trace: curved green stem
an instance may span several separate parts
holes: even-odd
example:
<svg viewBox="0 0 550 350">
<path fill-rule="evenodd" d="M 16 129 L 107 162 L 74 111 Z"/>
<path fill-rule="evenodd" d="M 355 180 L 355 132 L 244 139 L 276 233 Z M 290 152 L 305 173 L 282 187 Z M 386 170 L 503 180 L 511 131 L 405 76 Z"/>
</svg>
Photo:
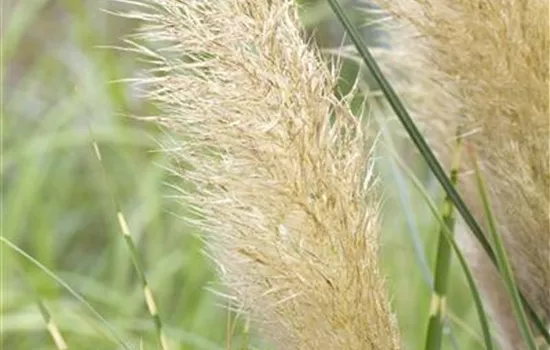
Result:
<svg viewBox="0 0 550 350">
<path fill-rule="evenodd" d="M 487 350 L 493 350 L 493 344 L 490 331 L 489 324 L 478 289 L 470 269 L 463 254 L 455 241 L 452 233 L 446 225 L 444 220 L 441 216 L 436 205 L 423 187 L 421 183 L 405 165 L 397 158 L 399 166 L 408 171 L 405 171 L 408 175 L 416 189 L 420 192 L 432 213 L 441 226 L 441 233 L 451 246 L 465 275 L 469 287 L 472 293 L 474 303 L 478 316 L 482 330 L 485 346 Z"/>
<path fill-rule="evenodd" d="M 476 178 L 489 228 L 489 232 L 496 252 L 497 263 L 505 284 L 507 291 L 510 296 L 512 303 L 514 315 L 521 333 L 529 350 L 536 350 L 537 348 L 524 308 L 522 304 L 519 292 L 513 276 L 512 269 L 503 243 L 498 231 L 495 219 L 492 212 L 490 200 L 488 194 L 475 153 L 476 152 L 470 152 L 474 162 Z"/>
<path fill-rule="evenodd" d="M 450 272 L 451 258 L 452 258 L 450 241 L 444 235 L 445 228 L 442 225 L 438 238 L 438 242 L 435 273 L 434 280 L 434 288 L 432 296 L 432 304 L 426 337 L 425 349 L 430 350 L 437 350 L 441 348 L 443 330 L 445 317 L 447 294 L 448 279 Z M 442 217 L 444 225 L 452 235 L 455 223 L 454 208 L 452 202 L 448 196 L 443 200 Z M 459 162 L 462 145 L 460 138 L 458 140 L 456 153 L 451 171 L 451 181 L 454 186 L 457 183 Z"/>
</svg>

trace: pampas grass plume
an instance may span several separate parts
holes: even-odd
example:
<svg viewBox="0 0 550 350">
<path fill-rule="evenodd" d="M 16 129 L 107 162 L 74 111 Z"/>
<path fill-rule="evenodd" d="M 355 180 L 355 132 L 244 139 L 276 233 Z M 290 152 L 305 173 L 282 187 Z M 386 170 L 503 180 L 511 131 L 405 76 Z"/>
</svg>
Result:
<svg viewBox="0 0 550 350">
<path fill-rule="evenodd" d="M 406 83 L 396 80 L 395 84 L 408 95 L 408 102 L 432 145 L 438 152 L 441 160 L 448 165 L 450 160 L 456 131 L 464 133 L 466 141 L 478 155 L 489 190 L 495 216 L 513 268 L 518 286 L 540 317 L 550 321 L 550 194 L 549 145 L 550 133 L 548 76 L 549 66 L 549 3 L 545 0 L 516 1 L 512 0 L 431 0 L 423 1 L 409 0 L 387 1 L 377 1 L 403 25 L 393 29 L 393 50 L 384 57 L 385 65 L 393 70 L 406 70 L 409 79 Z M 477 276 L 491 304 L 501 332 L 501 345 L 507 349 L 520 349 L 522 344 L 509 303 L 501 282 L 481 248 L 473 240 L 464 247 L 470 255 Z M 460 186 L 463 195 L 481 223 L 485 219 L 473 176 L 463 175 Z"/>
<path fill-rule="evenodd" d="M 150 77 L 139 80 L 147 86 L 148 98 L 158 104 L 163 113 L 154 119 L 176 140 L 165 148 L 179 165 L 176 170 L 186 184 L 181 190 L 186 202 L 195 209 L 199 218 L 196 222 L 205 233 L 209 253 L 219 267 L 220 276 L 236 302 L 248 312 L 266 337 L 283 349 L 399 349 L 396 321 L 390 310 L 385 282 L 379 268 L 379 198 L 374 190 L 371 149 L 372 141 L 363 130 L 365 124 L 353 115 L 347 102 L 335 99 L 336 74 L 328 69 L 316 50 L 304 40 L 293 1 L 228 0 L 206 1 L 149 0 L 134 2 L 141 12 L 128 15 L 146 22 L 139 36 L 148 42 L 147 47 L 139 46 L 139 51 L 155 64 Z"/>
</svg>

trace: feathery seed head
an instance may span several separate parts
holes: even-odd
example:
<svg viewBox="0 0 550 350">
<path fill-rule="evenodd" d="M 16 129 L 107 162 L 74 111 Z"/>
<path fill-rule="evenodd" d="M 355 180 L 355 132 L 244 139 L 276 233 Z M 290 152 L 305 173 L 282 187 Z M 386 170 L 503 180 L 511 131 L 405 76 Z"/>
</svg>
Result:
<svg viewBox="0 0 550 350">
<path fill-rule="evenodd" d="M 336 100 L 333 95 L 337 77 L 322 62 L 317 51 L 305 43 L 300 29 L 295 6 L 291 0 L 227 0 L 212 2 L 193 0 L 151 0 L 142 2 L 143 12 L 137 16 L 147 22 L 140 35 L 161 49 L 139 48 L 156 66 L 153 77 L 145 79 L 149 98 L 159 104 L 163 114 L 156 119 L 177 141 L 166 150 L 182 165 L 177 171 L 193 189 L 184 191 L 186 200 L 199 214 L 198 224 L 204 230 L 211 255 L 219 266 L 222 280 L 273 341 L 285 348 L 314 349 L 394 349 L 399 347 L 395 320 L 390 311 L 384 280 L 378 265 L 378 198 L 373 189 L 370 151 L 372 143 L 363 131 L 363 123 L 352 114 L 347 101 Z"/>
<path fill-rule="evenodd" d="M 390 1 L 382 0 L 378 2 L 406 24 L 407 28 L 394 31 L 394 52 L 399 57 L 406 56 L 406 60 L 386 59 L 386 65 L 392 68 L 406 69 L 410 80 L 403 89 L 409 89 L 411 106 L 432 144 L 438 150 L 441 160 L 448 164 L 456 130 L 467 133 L 466 141 L 476 150 L 487 182 L 500 232 L 507 249 L 519 287 L 540 315 L 550 321 L 550 191 L 549 146 L 550 133 L 548 63 L 550 42 L 548 1 L 536 0 L 517 1 L 511 0 L 464 0 L 456 1 L 434 0 L 423 1 L 409 0 Z M 478 246 L 472 254 L 479 262 L 477 269 L 479 278 L 494 301 L 495 310 L 504 331 L 513 335 L 514 322 L 507 319 L 500 295 L 501 286 L 482 250 Z M 482 223 L 484 216 L 475 184 L 472 178 L 463 177 L 461 188 L 466 200 Z"/>
</svg>

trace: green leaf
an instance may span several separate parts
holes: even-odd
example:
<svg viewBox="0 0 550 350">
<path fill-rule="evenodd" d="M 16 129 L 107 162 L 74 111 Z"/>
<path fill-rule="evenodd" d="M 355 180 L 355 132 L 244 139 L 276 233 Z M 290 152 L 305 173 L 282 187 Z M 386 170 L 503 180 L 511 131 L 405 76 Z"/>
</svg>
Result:
<svg viewBox="0 0 550 350">
<path fill-rule="evenodd" d="M 485 344 L 486 350 L 493 350 L 493 345 L 488 320 L 484 309 L 480 294 L 472 274 L 468 266 L 465 258 L 460 249 L 455 241 L 452 233 L 447 226 L 443 218 L 439 214 L 438 208 L 424 188 L 422 184 L 406 166 L 396 157 L 400 166 L 405 169 L 415 187 L 416 187 L 425 200 L 430 210 L 442 228 L 441 233 L 451 246 L 458 259 L 459 264 L 464 272 L 468 285 L 472 293 L 474 303 L 481 326 Z"/>
<path fill-rule="evenodd" d="M 432 296 L 432 304 L 426 337 L 425 349 L 430 350 L 437 350 L 441 348 L 442 337 L 445 317 L 446 307 L 448 279 L 450 273 L 451 257 L 451 246 L 448 239 L 444 235 L 443 231 L 446 227 L 452 235 L 455 222 L 453 203 L 447 195 L 443 202 L 441 213 L 443 221 L 438 239 L 437 255 L 436 262 L 434 282 L 434 288 Z M 457 184 L 458 176 L 459 162 L 462 145 L 460 138 L 458 138 L 457 147 L 451 171 L 451 181 L 453 186 Z"/>
<path fill-rule="evenodd" d="M 505 248 L 497 228 L 497 224 L 492 212 L 490 200 L 488 194 L 475 153 L 472 151 L 470 153 L 474 161 L 476 178 L 479 192 L 481 196 L 485 214 L 487 220 L 492 241 L 495 248 L 497 263 L 505 284 L 507 291 L 511 298 L 515 318 L 521 333 L 529 349 L 536 350 L 537 347 L 526 316 L 519 293 Z"/>
</svg>

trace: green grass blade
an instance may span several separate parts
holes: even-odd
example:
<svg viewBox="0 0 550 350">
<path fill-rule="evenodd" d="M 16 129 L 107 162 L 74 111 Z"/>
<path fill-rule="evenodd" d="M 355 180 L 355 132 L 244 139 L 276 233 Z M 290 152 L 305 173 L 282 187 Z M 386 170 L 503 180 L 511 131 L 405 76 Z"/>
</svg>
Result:
<svg viewBox="0 0 550 350">
<path fill-rule="evenodd" d="M 397 190 L 407 225 L 407 231 L 411 237 L 416 258 L 422 273 L 423 278 L 432 292 L 434 289 L 434 278 L 431 271 L 417 224 L 413 208 L 410 202 L 408 184 L 399 166 L 395 160 L 396 149 L 392 135 L 388 127 L 381 117 L 384 109 L 378 98 L 374 98 L 370 103 L 377 111 L 372 114 L 376 120 L 384 140 L 385 147 L 391 155 L 388 157 L 384 157 L 388 162 L 391 169 L 391 173 L 396 183 Z M 454 348 L 459 349 L 458 342 L 454 334 L 452 322 L 447 318 L 448 314 L 444 314 L 441 321 L 446 325 L 448 332 L 448 336 Z"/>
<path fill-rule="evenodd" d="M 505 248 L 498 231 L 496 222 L 492 212 L 492 208 L 487 189 L 474 151 L 470 150 L 470 154 L 472 157 L 475 168 L 475 172 L 478 189 L 480 194 L 492 241 L 495 249 L 497 261 L 508 293 L 511 299 L 515 318 L 521 333 L 526 343 L 527 347 L 531 350 L 537 349 L 533 335 L 531 331 L 527 317 L 525 313 L 509 260 Z"/>
<path fill-rule="evenodd" d="M 421 270 L 424 281 L 433 289 L 433 277 L 429 265 L 420 234 L 414 214 L 404 177 L 401 173 L 393 157 L 387 157 L 388 159 L 391 170 L 392 177 L 394 178 L 398 191 L 400 201 L 408 228 L 407 232 L 409 233 L 412 241 L 416 259 Z M 395 147 L 392 135 L 378 113 L 373 113 L 385 142 L 386 146 L 390 148 L 392 152 L 395 152 Z M 374 101 L 371 103 L 382 112 L 383 107 Z"/>
<path fill-rule="evenodd" d="M 432 213 L 442 228 L 441 233 L 447 239 L 451 246 L 465 275 L 469 287 L 472 293 L 474 303 L 478 316 L 482 330 L 486 350 L 494 350 L 490 331 L 489 324 L 483 305 L 480 293 L 478 289 L 470 269 L 467 264 L 466 260 L 460 249 L 455 241 L 452 233 L 446 225 L 444 220 L 441 217 L 437 206 L 426 191 L 421 183 L 407 167 L 407 166 L 402 163 L 398 157 L 394 157 L 398 160 L 398 163 L 405 171 L 408 175 L 416 189 L 420 192 Z"/>
<path fill-rule="evenodd" d="M 46 325 L 46 327 L 52 338 L 58 350 L 67 350 L 68 348 L 67 344 L 58 327 L 53 318 L 44 304 L 40 298 L 37 298 L 37 303 L 38 307 Z"/>
<path fill-rule="evenodd" d="M 443 237 L 443 233 L 439 232 L 434 281 L 434 288 L 432 298 L 432 304 L 426 337 L 425 349 L 432 350 L 436 350 L 441 348 L 443 330 L 445 318 L 447 290 L 452 255 L 451 254 L 451 246 L 448 239 Z M 454 230 L 455 220 L 453 203 L 447 195 L 443 201 L 442 214 L 442 218 L 445 226 L 452 234 Z M 458 139 L 456 152 L 451 170 L 451 181 L 453 186 L 457 184 L 459 162 L 462 145 L 460 139 Z M 441 231 L 445 229 L 441 226 Z"/>
<path fill-rule="evenodd" d="M 142 285 L 145 301 L 150 315 L 153 320 L 157 335 L 159 345 L 162 350 L 169 350 L 169 344 L 163 328 L 163 324 L 159 314 L 157 305 L 144 271 L 144 268 L 141 263 L 138 252 L 132 238 L 130 229 L 127 221 L 124 216 L 120 205 L 116 197 L 113 189 L 109 187 L 109 191 L 112 197 L 112 200 L 116 208 L 116 216 L 119 227 L 129 251 L 131 258 L 140 281 Z M 92 144 L 94 152 L 108 187 L 110 184 L 108 174 L 103 164 L 100 149 L 94 139 L 92 137 Z M 92 134 L 91 128 L 89 133 Z"/>
<path fill-rule="evenodd" d="M 417 147 L 435 176 L 441 184 L 446 193 L 462 216 L 464 220 L 483 248 L 494 265 L 499 270 L 494 251 L 483 233 L 483 231 L 475 219 L 448 177 L 432 151 L 418 129 L 395 91 L 384 76 L 374 58 L 369 51 L 358 30 L 352 23 L 337 0 L 327 0 L 336 15 L 350 37 L 363 61 L 370 70 L 374 78 L 379 85 L 390 105 L 403 125 L 409 136 Z M 521 299 L 529 313 L 531 318 L 550 345 L 550 334 L 542 322 L 524 297 L 520 294 Z"/>
<path fill-rule="evenodd" d="M 84 297 L 59 277 L 52 271 L 8 239 L 4 236 L 0 236 L 0 242 L 39 268 L 57 283 L 65 289 L 91 312 L 100 321 L 104 324 L 116 342 L 125 350 L 130 350 L 130 347 L 122 339 L 110 324 L 91 304 L 86 301 Z"/>
<path fill-rule="evenodd" d="M 38 308 L 46 326 L 46 328 L 52 339 L 55 345 L 57 350 L 64 350 L 68 349 L 67 343 L 53 317 L 46 306 L 36 288 L 31 281 L 27 276 L 24 268 L 20 265 L 21 274 L 25 281 L 28 288 L 32 290 L 35 297 L 35 301 Z"/>
</svg>

